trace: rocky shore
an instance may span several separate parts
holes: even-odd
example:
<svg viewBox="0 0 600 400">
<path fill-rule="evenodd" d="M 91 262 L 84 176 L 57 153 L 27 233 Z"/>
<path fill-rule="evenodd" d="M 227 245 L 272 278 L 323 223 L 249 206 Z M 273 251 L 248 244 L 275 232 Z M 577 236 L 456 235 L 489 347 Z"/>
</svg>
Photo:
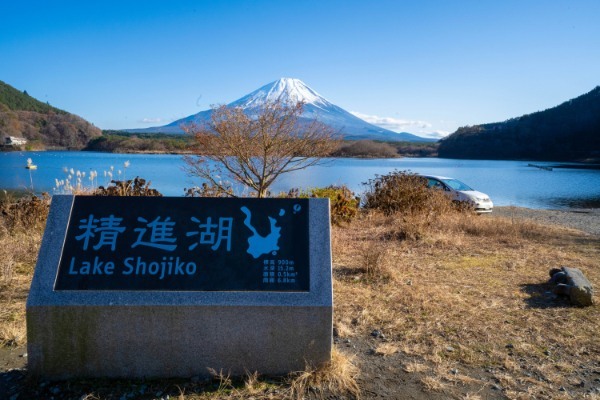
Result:
<svg viewBox="0 0 600 400">
<path fill-rule="evenodd" d="M 505 206 L 501 207 L 495 207 L 492 215 L 518 219 L 530 219 L 543 224 L 550 224 L 563 226 L 579 230 L 596 236 L 600 236 L 600 209 L 581 209 L 553 210 L 533 209 L 511 206 Z"/>
</svg>

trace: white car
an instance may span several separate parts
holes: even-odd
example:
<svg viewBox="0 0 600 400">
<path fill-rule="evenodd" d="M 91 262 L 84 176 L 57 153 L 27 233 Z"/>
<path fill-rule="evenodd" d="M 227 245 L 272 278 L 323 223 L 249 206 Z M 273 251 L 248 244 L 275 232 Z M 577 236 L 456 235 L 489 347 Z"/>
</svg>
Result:
<svg viewBox="0 0 600 400">
<path fill-rule="evenodd" d="M 434 176 L 420 175 L 428 180 L 428 187 L 433 188 L 438 188 L 447 192 L 451 196 L 453 201 L 470 203 L 477 213 L 491 213 L 493 209 L 493 203 L 488 195 L 473 189 L 459 180 L 452 178 L 440 176 Z"/>
</svg>

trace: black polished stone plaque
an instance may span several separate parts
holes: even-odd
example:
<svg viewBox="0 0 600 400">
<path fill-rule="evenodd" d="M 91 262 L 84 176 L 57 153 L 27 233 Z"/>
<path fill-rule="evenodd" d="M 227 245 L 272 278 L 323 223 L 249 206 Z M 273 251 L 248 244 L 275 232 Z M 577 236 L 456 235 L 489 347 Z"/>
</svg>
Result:
<svg viewBox="0 0 600 400">
<path fill-rule="evenodd" d="M 309 208 L 307 199 L 230 199 L 208 198 L 75 196 L 60 261 L 54 290 L 203 291 L 309 291 Z"/>
</svg>

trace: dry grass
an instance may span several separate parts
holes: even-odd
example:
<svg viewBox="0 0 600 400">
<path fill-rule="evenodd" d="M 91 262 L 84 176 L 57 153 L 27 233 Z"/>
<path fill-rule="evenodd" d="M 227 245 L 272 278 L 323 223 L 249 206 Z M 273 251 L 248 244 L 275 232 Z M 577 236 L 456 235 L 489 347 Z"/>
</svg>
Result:
<svg viewBox="0 0 600 400">
<path fill-rule="evenodd" d="M 436 376 L 426 375 L 420 380 L 425 389 L 425 390 L 429 391 L 442 392 L 448 387 L 448 384 L 444 383 L 442 379 Z"/>
<path fill-rule="evenodd" d="M 523 398 L 549 398 L 563 394 L 557 390 L 570 378 L 577 379 L 583 367 L 593 370 L 595 360 L 600 359 L 600 348 L 597 337 L 597 322 L 600 318 L 600 307 L 574 308 L 546 298 L 548 272 L 550 268 L 568 265 L 580 268 L 591 282 L 600 282 L 600 272 L 597 261 L 600 257 L 599 240 L 570 230 L 538 225 L 532 222 L 488 216 L 478 216 L 466 213 L 449 213 L 430 224 L 420 237 L 410 239 L 394 234 L 411 216 L 397 217 L 369 213 L 347 228 L 335 228 L 333 236 L 335 312 L 335 324 L 345 327 L 347 337 L 368 335 L 373 329 L 381 329 L 387 338 L 405 354 L 422 361 L 406 366 L 405 370 L 423 374 L 425 364 L 436 370 L 448 370 L 457 363 L 476 369 L 487 369 L 498 371 L 499 384 Z M 426 390 L 443 391 L 448 383 L 456 382 L 456 378 L 428 373 L 421 380 Z M 373 257 L 371 264 L 379 262 L 389 263 L 383 266 L 373 265 L 365 269 L 366 249 L 373 249 L 387 257 Z M 371 271 L 385 270 L 386 279 L 373 279 Z"/>
<path fill-rule="evenodd" d="M 400 348 L 396 345 L 391 343 L 384 343 L 379 345 L 378 345 L 376 349 L 375 348 L 375 353 L 382 356 L 389 356 L 398 352 Z"/>
<path fill-rule="evenodd" d="M 299 399 L 303 399 L 311 390 L 322 393 L 325 392 L 331 396 L 349 396 L 352 398 L 360 398 L 360 389 L 356 381 L 358 373 L 358 368 L 353 364 L 353 360 L 347 356 L 335 350 L 334 349 L 330 362 L 322 366 L 316 368 L 308 365 L 305 370 L 297 374 L 290 382 L 290 393 L 292 398 Z"/>
<path fill-rule="evenodd" d="M 421 373 L 430 370 L 429 366 L 425 364 L 416 362 L 410 362 L 404 366 L 404 370 L 405 372 L 414 373 Z"/>
<path fill-rule="evenodd" d="M 600 282 L 600 242 L 598 238 L 582 235 L 572 230 L 543 226 L 517 219 L 459 213 L 448 213 L 430 220 L 427 225 L 419 226 L 412 215 L 398 216 L 369 212 L 346 226 L 334 228 L 332 239 L 334 262 L 334 326 L 338 336 L 346 338 L 369 338 L 374 329 L 382 330 L 387 340 L 373 348 L 380 360 L 399 360 L 403 370 L 415 376 L 425 390 L 457 398 L 457 388 L 463 388 L 462 398 L 487 398 L 477 390 L 497 384 L 506 398 L 573 398 L 599 398 L 595 394 L 576 389 L 583 372 L 599 370 L 600 351 L 597 335 L 600 307 L 574 308 L 549 299 L 545 293 L 549 268 L 565 265 L 580 268 L 596 287 Z M 319 368 L 310 367 L 284 381 L 274 381 L 250 373 L 242 382 L 217 372 L 208 391 L 200 385 L 189 385 L 170 393 L 180 399 L 241 398 L 269 399 L 329 396 L 358 397 L 361 392 L 357 382 L 360 372 L 351 357 L 335 351 L 331 363 Z M 41 228 L 8 227 L 5 220 L 0 221 L 0 347 L 25 344 L 25 302 L 41 238 Z M 419 235 L 397 234 L 412 226 L 418 226 Z M 88 398 L 111 398 L 102 392 L 93 392 Z M 569 388 L 571 395 L 562 391 L 561 387 Z"/>
<path fill-rule="evenodd" d="M 212 381 L 210 390 L 199 390 L 193 387 L 187 394 L 185 389 L 178 388 L 178 398 L 183 400 L 208 399 L 252 399 L 256 400 L 265 399 L 302 399 L 314 396 L 320 397 L 324 395 L 339 398 L 360 398 L 360 390 L 356 382 L 358 370 L 351 359 L 341 353 L 334 351 L 330 362 L 317 367 L 308 365 L 304 371 L 292 374 L 285 380 L 276 381 L 263 378 L 256 373 L 248 373 L 242 382 L 231 377 L 224 372 L 211 370 Z"/>
<path fill-rule="evenodd" d="M 23 345 L 26 341 L 25 308 L 25 303 L 37 257 L 38 250 L 41 242 L 42 231 L 48 209 L 46 200 L 25 198 L 16 203 L 1 203 L 2 217 L 0 217 L 0 347 L 7 346 Z"/>
</svg>

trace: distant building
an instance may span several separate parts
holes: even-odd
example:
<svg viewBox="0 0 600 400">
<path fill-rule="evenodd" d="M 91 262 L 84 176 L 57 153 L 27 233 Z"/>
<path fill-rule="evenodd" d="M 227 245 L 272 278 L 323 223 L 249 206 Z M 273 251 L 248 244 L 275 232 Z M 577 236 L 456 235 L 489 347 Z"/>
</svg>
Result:
<svg viewBox="0 0 600 400">
<path fill-rule="evenodd" d="M 9 136 L 5 138 L 5 142 L 4 144 L 8 146 L 18 146 L 25 145 L 27 142 L 28 141 L 24 138 Z"/>
</svg>

